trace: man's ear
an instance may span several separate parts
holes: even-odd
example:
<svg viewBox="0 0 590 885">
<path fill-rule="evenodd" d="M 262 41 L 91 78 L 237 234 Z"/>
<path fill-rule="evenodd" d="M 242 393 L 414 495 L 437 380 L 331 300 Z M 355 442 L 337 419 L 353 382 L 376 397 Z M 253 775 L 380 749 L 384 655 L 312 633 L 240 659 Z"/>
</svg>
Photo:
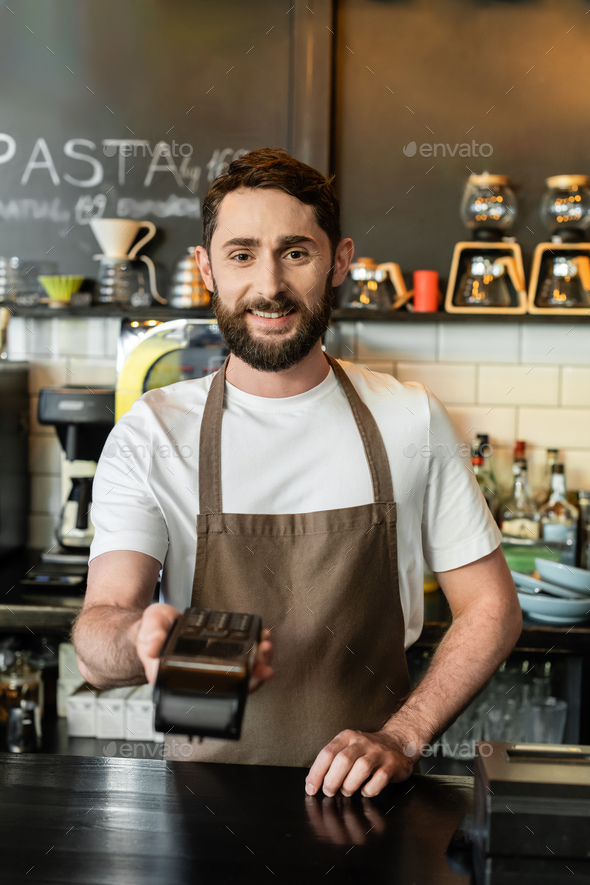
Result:
<svg viewBox="0 0 590 885">
<path fill-rule="evenodd" d="M 195 259 L 202 277 L 208 290 L 212 293 L 214 290 L 213 277 L 209 257 L 206 249 L 202 246 L 197 246 L 195 250 Z"/>
<path fill-rule="evenodd" d="M 349 267 L 354 255 L 354 245 L 353 240 L 349 238 L 345 238 L 338 243 L 334 258 L 334 270 L 332 278 L 332 286 L 337 287 L 343 282 L 348 272 Z"/>
</svg>

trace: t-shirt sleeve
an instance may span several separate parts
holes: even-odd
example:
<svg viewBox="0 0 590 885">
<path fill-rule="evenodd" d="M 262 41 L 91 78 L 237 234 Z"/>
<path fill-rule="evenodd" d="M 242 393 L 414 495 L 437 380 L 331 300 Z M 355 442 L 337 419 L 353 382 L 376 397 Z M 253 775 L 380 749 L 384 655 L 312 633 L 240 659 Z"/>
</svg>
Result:
<svg viewBox="0 0 590 885">
<path fill-rule="evenodd" d="M 483 496 L 471 467 L 470 448 L 467 442 L 459 442 L 456 436 L 446 409 L 431 391 L 427 391 L 430 412 L 428 469 L 422 521 L 422 536 L 424 557 L 432 571 L 447 571 L 475 561 L 495 550 L 501 542 L 501 534 Z"/>
<path fill-rule="evenodd" d="M 91 517 L 94 527 L 94 536 L 91 546 L 89 560 L 103 553 L 118 550 L 132 550 L 150 555 L 163 564 L 167 553 L 169 540 L 165 517 L 150 487 L 151 443 L 150 419 L 152 412 L 148 405 L 140 399 L 135 402 L 131 410 L 121 417 L 109 434 L 99 460 L 93 484 Z"/>
</svg>

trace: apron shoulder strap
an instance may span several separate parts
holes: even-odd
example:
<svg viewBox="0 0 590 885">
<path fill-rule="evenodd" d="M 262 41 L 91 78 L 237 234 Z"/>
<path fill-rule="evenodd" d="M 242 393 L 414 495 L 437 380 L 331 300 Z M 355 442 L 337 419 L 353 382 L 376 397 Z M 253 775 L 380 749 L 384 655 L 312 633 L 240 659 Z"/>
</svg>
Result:
<svg viewBox="0 0 590 885">
<path fill-rule="evenodd" d="M 226 370 L 229 359 L 229 355 L 213 379 L 204 408 L 200 430 L 198 487 L 199 491 L 199 511 L 201 513 L 222 513 L 221 475 L 221 432 Z"/>
<path fill-rule="evenodd" d="M 383 439 L 375 419 L 368 407 L 362 400 L 348 376 L 337 360 L 325 353 L 347 398 L 360 434 L 371 476 L 375 503 L 394 503 L 393 487 L 389 463 Z"/>
</svg>

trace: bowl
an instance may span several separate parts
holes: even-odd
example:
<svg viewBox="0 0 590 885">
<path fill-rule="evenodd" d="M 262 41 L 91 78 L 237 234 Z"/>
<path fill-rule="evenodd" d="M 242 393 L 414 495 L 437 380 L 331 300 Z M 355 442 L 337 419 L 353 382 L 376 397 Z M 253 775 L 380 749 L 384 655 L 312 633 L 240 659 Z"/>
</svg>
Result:
<svg viewBox="0 0 590 885">
<path fill-rule="evenodd" d="M 545 594 L 551 596 L 569 599 L 585 599 L 590 598 L 589 594 L 572 590 L 550 582 L 541 580 L 519 572 L 512 570 L 510 571 L 517 589 L 533 592 L 537 590 L 541 591 Z"/>
<path fill-rule="evenodd" d="M 574 590 L 588 594 L 590 594 L 590 571 L 544 559 L 535 558 L 535 565 L 536 569 L 543 580 Z"/>
<path fill-rule="evenodd" d="M 561 599 L 544 595 L 530 595 L 519 591 L 518 596 L 522 611 L 528 615 L 532 620 L 562 626 L 568 626 L 586 621 L 590 618 L 590 598 L 581 600 Z"/>
</svg>

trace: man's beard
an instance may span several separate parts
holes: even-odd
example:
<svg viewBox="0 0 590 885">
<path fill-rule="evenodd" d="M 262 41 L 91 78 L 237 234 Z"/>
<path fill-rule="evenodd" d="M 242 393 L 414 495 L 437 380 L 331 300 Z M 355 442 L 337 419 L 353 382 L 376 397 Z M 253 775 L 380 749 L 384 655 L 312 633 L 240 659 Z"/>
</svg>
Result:
<svg viewBox="0 0 590 885">
<path fill-rule="evenodd" d="M 238 306 L 234 311 L 226 307 L 221 301 L 215 281 L 211 303 L 221 332 L 231 352 L 250 366 L 260 371 L 277 372 L 287 369 L 304 359 L 327 329 L 331 318 L 333 294 L 330 272 L 321 301 L 312 310 L 303 303 L 282 293 L 271 301 L 260 297 L 250 303 Z M 250 332 L 246 315 L 250 309 L 269 313 L 280 312 L 295 307 L 298 313 L 296 329 L 273 329 L 261 330 L 256 336 Z"/>
</svg>

